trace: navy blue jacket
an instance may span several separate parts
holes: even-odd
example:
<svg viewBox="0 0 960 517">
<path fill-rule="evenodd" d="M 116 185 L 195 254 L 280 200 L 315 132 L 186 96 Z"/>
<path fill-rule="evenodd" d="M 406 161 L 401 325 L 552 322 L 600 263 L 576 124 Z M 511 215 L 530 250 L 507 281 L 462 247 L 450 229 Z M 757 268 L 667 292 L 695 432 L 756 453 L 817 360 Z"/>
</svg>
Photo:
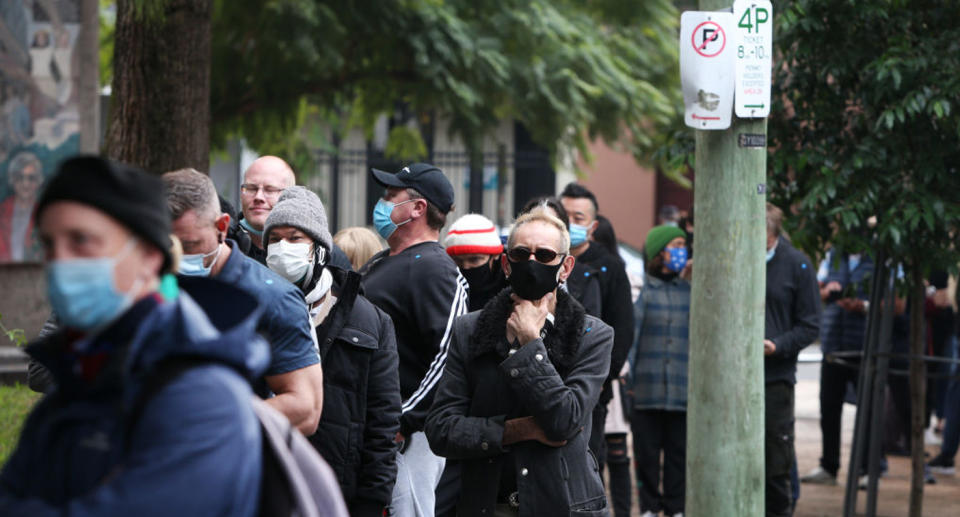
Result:
<svg viewBox="0 0 960 517">
<path fill-rule="evenodd" d="M 256 515 L 261 474 L 261 431 L 250 404 L 251 388 L 244 376 L 260 375 L 269 363 L 269 347 L 253 332 L 260 312 L 256 300 L 232 287 L 207 280 L 203 290 L 221 300 L 231 300 L 208 314 L 185 292 L 165 303 L 156 294 L 143 299 L 105 330 L 94 337 L 71 341 L 63 330 L 29 346 L 28 353 L 51 371 L 57 387 L 38 404 L 25 423 L 19 444 L 0 475 L 0 515 L 37 517 L 69 515 L 76 517 L 117 515 L 156 516 L 251 516 Z M 126 422 L 146 375 L 162 360 L 183 354 L 217 362 L 187 370 L 152 397 L 131 432 L 126 433 Z M 77 374 L 96 362 L 95 375 Z"/>
<path fill-rule="evenodd" d="M 821 320 L 820 336 L 823 353 L 839 351 L 859 351 L 863 349 L 866 327 L 866 314 L 847 311 L 833 302 L 824 304 Z M 864 300 L 868 300 L 867 290 L 871 281 L 873 269 L 872 259 L 866 254 L 862 255 L 860 261 L 854 268 L 850 268 L 848 254 L 838 254 L 831 250 L 825 259 L 828 270 L 826 277 L 819 279 L 824 285 L 836 280 L 845 290 L 850 286 L 855 290 L 855 297 Z"/>
</svg>

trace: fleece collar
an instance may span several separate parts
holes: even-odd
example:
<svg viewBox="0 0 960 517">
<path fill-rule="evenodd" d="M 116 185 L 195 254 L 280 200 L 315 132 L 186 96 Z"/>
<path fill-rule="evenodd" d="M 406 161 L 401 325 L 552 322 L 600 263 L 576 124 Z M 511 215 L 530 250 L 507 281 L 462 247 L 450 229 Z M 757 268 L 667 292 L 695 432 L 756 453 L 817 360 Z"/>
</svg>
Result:
<svg viewBox="0 0 960 517">
<path fill-rule="evenodd" d="M 551 362 L 562 376 L 567 374 L 573 367 L 582 338 L 585 319 L 585 312 L 582 306 L 562 289 L 558 289 L 554 324 L 547 324 L 547 333 L 543 340 Z M 510 346 L 506 338 L 506 322 L 513 309 L 513 303 L 510 298 L 511 290 L 508 286 L 485 305 L 477 321 L 474 337 L 473 356 L 477 357 L 492 352 L 504 359 L 509 355 Z"/>
</svg>

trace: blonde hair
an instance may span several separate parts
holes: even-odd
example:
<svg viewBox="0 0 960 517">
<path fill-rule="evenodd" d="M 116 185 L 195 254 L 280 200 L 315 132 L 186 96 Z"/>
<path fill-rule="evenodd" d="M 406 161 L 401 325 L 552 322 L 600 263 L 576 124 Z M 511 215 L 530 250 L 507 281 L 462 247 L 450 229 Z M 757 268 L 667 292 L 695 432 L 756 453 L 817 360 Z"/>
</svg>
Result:
<svg viewBox="0 0 960 517">
<path fill-rule="evenodd" d="M 570 250 L 570 239 L 568 231 L 565 224 L 558 218 L 551 213 L 554 210 L 547 205 L 538 205 L 520 216 L 515 222 L 510 232 L 508 239 L 508 249 L 513 247 L 516 234 L 519 228 L 524 225 L 533 222 L 540 222 L 553 227 L 559 231 L 561 237 L 559 253 L 568 254 Z"/>
<path fill-rule="evenodd" d="M 333 242 L 344 251 L 354 269 L 359 270 L 372 257 L 384 248 L 383 244 L 377 234 L 368 228 L 364 227 L 351 227 L 340 230 L 333 237 Z"/>
</svg>

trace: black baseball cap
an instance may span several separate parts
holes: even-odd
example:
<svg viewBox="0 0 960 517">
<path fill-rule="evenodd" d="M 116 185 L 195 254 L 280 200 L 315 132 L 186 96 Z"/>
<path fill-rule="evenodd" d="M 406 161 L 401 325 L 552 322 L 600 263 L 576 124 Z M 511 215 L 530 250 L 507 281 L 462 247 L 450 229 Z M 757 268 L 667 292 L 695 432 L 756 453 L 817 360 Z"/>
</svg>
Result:
<svg viewBox="0 0 960 517">
<path fill-rule="evenodd" d="M 395 174 L 376 169 L 371 169 L 373 177 L 377 182 L 385 187 L 410 188 L 414 189 L 442 212 L 447 214 L 451 209 L 454 202 L 454 193 L 452 185 L 441 170 L 434 165 L 423 163 L 417 163 L 404 167 Z"/>
</svg>

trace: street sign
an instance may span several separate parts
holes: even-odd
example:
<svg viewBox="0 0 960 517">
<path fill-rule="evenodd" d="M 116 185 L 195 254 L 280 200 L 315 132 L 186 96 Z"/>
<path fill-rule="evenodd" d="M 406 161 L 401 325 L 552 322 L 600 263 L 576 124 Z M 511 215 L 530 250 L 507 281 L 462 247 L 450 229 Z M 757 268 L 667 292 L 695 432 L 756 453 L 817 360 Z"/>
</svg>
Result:
<svg viewBox="0 0 960 517">
<path fill-rule="evenodd" d="M 681 80 L 685 106 L 685 121 L 687 126 L 703 130 L 720 130 L 729 128 L 732 116 L 734 59 L 735 53 L 732 40 L 733 15 L 729 13 L 693 11 L 687 11 L 681 15 L 680 55 Z"/>
<path fill-rule="evenodd" d="M 737 21 L 731 35 L 733 48 L 736 55 L 735 94 L 735 113 L 739 118 L 764 118 L 769 115 L 770 107 L 772 59 L 773 48 L 772 28 L 773 14 L 771 2 L 767 0 L 735 0 L 733 7 L 733 19 Z"/>
</svg>

